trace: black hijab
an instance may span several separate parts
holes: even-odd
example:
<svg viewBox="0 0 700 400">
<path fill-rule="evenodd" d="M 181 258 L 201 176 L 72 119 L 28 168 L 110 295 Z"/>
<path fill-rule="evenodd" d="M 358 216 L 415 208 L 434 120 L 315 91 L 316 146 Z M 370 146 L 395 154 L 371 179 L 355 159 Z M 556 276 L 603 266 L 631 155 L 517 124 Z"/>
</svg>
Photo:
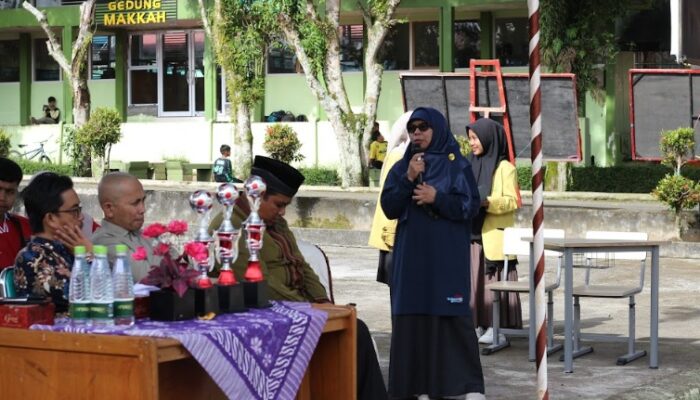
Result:
<svg viewBox="0 0 700 400">
<path fill-rule="evenodd" d="M 483 148 L 483 153 L 477 156 L 472 153 L 469 160 L 472 166 L 472 170 L 477 184 L 480 195 L 487 195 L 491 193 L 493 181 L 493 175 L 501 161 L 508 160 L 508 152 L 504 129 L 502 125 L 488 118 L 482 118 L 466 126 L 467 133 L 471 130 L 475 132 L 481 143 Z M 481 208 L 477 217 L 473 220 L 472 229 L 472 240 L 481 239 L 481 231 L 486 214 L 486 208 Z"/>
</svg>

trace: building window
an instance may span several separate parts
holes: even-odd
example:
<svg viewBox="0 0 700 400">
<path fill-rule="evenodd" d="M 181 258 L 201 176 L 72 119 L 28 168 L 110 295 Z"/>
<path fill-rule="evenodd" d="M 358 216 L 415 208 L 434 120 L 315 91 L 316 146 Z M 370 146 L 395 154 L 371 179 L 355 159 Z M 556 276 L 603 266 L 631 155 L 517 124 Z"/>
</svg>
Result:
<svg viewBox="0 0 700 400">
<path fill-rule="evenodd" d="M 495 28 L 496 57 L 500 60 L 502 66 L 528 66 L 528 21 L 526 17 L 521 18 L 510 18 L 496 19 Z"/>
<path fill-rule="evenodd" d="M 48 39 L 42 38 L 40 39 L 34 39 L 34 81 L 55 81 L 60 80 L 60 70 L 59 66 L 53 58 L 49 55 L 46 41 Z"/>
<path fill-rule="evenodd" d="M 157 35 L 152 33 L 146 34 L 135 34 L 130 37 L 130 62 L 129 69 L 130 89 L 131 99 L 130 104 L 134 105 L 143 104 L 157 104 L 158 73 L 157 68 Z"/>
<path fill-rule="evenodd" d="M 416 22 L 412 23 L 413 29 L 413 50 L 414 60 L 413 67 L 417 69 L 432 68 L 439 68 L 439 24 L 435 21 L 430 22 Z"/>
<path fill-rule="evenodd" d="M 407 70 L 410 68 L 409 61 L 410 25 L 405 23 L 395 25 L 388 31 L 384 41 L 379 50 L 377 57 L 383 65 L 385 70 Z"/>
<path fill-rule="evenodd" d="M 454 63 L 454 68 L 468 68 L 471 59 L 479 59 L 481 54 L 480 49 L 480 26 L 478 21 L 463 20 L 461 21 L 455 21 L 453 26 L 454 34 L 454 47 L 453 51 Z"/>
<path fill-rule="evenodd" d="M 363 65 L 364 48 L 363 43 L 363 33 L 364 29 L 363 25 L 359 24 L 357 25 L 343 25 L 339 28 L 340 34 L 340 58 L 341 67 L 343 72 L 348 71 L 363 71 Z"/>
<path fill-rule="evenodd" d="M 19 40 L 7 40 L 5 41 L 0 41 L 0 82 L 19 82 Z"/>
<path fill-rule="evenodd" d="M 95 80 L 104 79 L 115 79 L 115 74 L 116 61 L 115 54 L 115 36 L 101 36 L 94 36 L 91 45 L 91 79 Z"/>
<path fill-rule="evenodd" d="M 271 45 L 268 49 L 268 73 L 274 74 L 279 73 L 291 73 L 302 72 L 301 67 L 296 60 L 296 56 L 293 49 L 283 42 L 278 42 Z"/>
</svg>

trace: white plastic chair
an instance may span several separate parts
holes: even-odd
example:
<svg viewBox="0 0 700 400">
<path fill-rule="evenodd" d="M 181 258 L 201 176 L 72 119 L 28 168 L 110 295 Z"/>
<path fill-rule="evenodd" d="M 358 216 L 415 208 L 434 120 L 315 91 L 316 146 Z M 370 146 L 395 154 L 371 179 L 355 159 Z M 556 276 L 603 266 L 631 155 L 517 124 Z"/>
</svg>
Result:
<svg viewBox="0 0 700 400">
<path fill-rule="evenodd" d="M 574 305 L 574 358 L 593 351 L 591 347 L 581 348 L 580 341 L 582 336 L 580 322 L 580 297 L 601 298 L 629 298 L 628 319 L 628 336 L 625 338 L 628 344 L 628 353 L 618 358 L 617 365 L 624 365 L 647 354 L 646 351 L 635 351 L 635 295 L 643 291 L 647 252 L 615 252 L 613 253 L 585 253 L 585 263 L 584 268 L 586 268 L 584 284 L 573 287 Z M 600 283 L 591 284 L 591 270 L 598 265 L 599 260 L 603 267 L 614 267 L 616 260 L 638 261 L 640 265 L 639 281 L 624 283 L 616 281 L 612 284 Z M 585 234 L 586 239 L 602 239 L 623 241 L 628 240 L 648 240 L 648 233 L 640 232 L 589 231 Z M 598 339 L 620 340 L 619 338 L 607 335 L 589 335 Z"/>
<path fill-rule="evenodd" d="M 304 258 L 318 276 L 320 281 L 325 288 L 330 300 L 334 303 L 334 297 L 332 287 L 332 279 L 330 267 L 328 259 L 326 255 L 320 247 L 311 243 L 301 240 L 297 240 L 298 247 Z"/>
<path fill-rule="evenodd" d="M 506 329 L 500 328 L 500 292 L 512 292 L 529 294 L 530 285 L 529 281 L 507 281 L 508 267 L 507 256 L 520 256 L 529 258 L 530 252 L 530 242 L 522 239 L 533 237 L 532 228 L 508 228 L 504 229 L 503 251 L 505 257 L 504 261 L 503 276 L 501 281 L 492 283 L 485 287 L 493 292 L 493 344 L 481 350 L 484 355 L 488 355 L 510 345 L 507 339 L 505 343 L 499 343 L 499 332 L 508 335 L 528 336 L 530 344 L 529 353 L 529 361 L 535 361 L 535 348 L 534 343 L 535 335 L 533 322 L 527 329 Z M 553 282 L 546 284 L 545 289 L 548 296 L 547 316 L 548 320 L 547 345 L 549 355 L 562 349 L 562 344 L 553 345 L 553 291 L 560 286 L 562 254 L 554 251 L 545 250 L 545 257 L 557 257 L 556 277 Z M 544 229 L 544 238 L 552 238 L 561 239 L 565 238 L 565 231 L 561 229 Z M 534 299 L 530 299 L 530 321 L 534 321 Z"/>
</svg>

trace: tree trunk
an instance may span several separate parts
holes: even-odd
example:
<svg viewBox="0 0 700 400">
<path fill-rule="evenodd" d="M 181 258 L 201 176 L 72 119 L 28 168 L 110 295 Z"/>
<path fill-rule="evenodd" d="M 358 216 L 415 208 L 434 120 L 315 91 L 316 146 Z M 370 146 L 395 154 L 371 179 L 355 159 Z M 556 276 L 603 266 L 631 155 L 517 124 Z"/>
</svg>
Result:
<svg viewBox="0 0 700 400">
<path fill-rule="evenodd" d="M 234 122 L 234 133 L 232 151 L 233 158 L 232 161 L 234 176 L 240 179 L 245 180 L 250 174 L 250 169 L 252 165 L 252 139 L 251 128 L 250 107 L 244 103 L 240 103 L 235 107 L 236 119 Z"/>
<path fill-rule="evenodd" d="M 343 123 L 340 110 L 336 109 L 326 110 L 329 121 L 334 130 L 336 137 L 339 153 L 340 165 L 338 170 L 342 183 L 342 187 L 346 188 L 352 186 L 362 186 L 362 169 L 361 164 L 357 162 L 360 156 L 360 141 L 357 131 Z"/>
</svg>

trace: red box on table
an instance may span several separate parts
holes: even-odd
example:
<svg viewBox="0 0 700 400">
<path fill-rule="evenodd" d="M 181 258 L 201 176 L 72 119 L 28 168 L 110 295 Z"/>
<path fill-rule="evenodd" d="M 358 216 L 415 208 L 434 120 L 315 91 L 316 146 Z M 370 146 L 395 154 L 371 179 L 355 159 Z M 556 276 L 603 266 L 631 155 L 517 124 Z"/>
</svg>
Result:
<svg viewBox="0 0 700 400">
<path fill-rule="evenodd" d="M 55 305 L 51 302 L 42 304 L 4 304 L 0 305 L 0 327 L 19 328 L 27 328 L 34 324 L 54 325 Z"/>
</svg>

